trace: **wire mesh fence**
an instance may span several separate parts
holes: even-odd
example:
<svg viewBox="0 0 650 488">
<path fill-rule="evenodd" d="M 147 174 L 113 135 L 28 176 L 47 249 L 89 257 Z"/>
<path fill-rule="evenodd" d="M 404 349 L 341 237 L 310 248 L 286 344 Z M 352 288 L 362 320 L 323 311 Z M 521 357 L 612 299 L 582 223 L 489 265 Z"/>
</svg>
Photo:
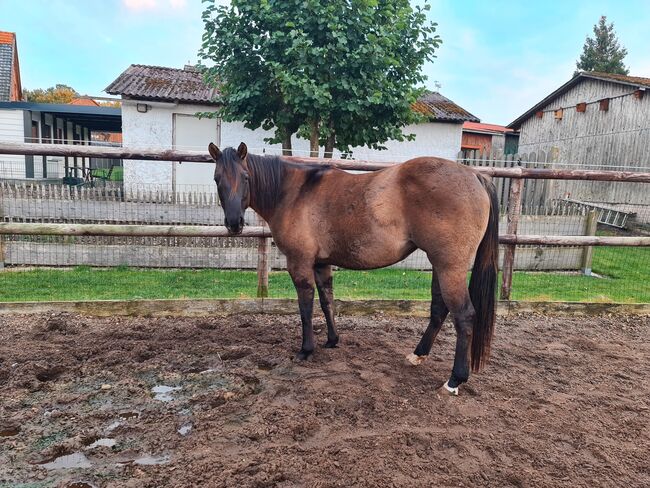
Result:
<svg viewBox="0 0 650 488">
<path fill-rule="evenodd" d="M 2 242 L 0 259 L 6 270 L 0 277 L 3 283 L 0 300 L 44 300 L 67 299 L 212 297 L 216 298 L 253 297 L 257 295 L 260 261 L 269 269 L 268 292 L 270 297 L 294 297 L 294 289 L 286 270 L 286 260 L 274 244 L 258 237 L 117 237 L 99 236 L 0 236 Z M 6 222 L 109 224 L 223 225 L 223 216 L 214 185 L 146 185 L 104 180 L 93 185 L 63 185 L 60 180 L 32 182 L 0 180 L 0 219 Z M 650 302 L 650 248 L 516 246 L 512 299 Z M 650 231 L 650 194 L 646 184 L 575 181 L 525 180 L 518 234 L 567 236 L 586 235 L 644 235 Z M 386 269 L 370 271 L 336 270 L 336 296 L 343 298 L 425 299 L 429 297 L 431 266 L 424 253 L 416 251 L 406 259 Z M 512 167 L 519 165 L 544 168 L 550 164 L 547 160 L 529 161 L 513 155 L 503 160 L 466 157 L 459 162 L 471 165 Z M 500 234 L 506 233 L 506 217 L 511 179 L 495 178 L 501 206 Z M 246 214 L 246 225 L 261 225 L 255 213 L 249 210 Z"/>
</svg>

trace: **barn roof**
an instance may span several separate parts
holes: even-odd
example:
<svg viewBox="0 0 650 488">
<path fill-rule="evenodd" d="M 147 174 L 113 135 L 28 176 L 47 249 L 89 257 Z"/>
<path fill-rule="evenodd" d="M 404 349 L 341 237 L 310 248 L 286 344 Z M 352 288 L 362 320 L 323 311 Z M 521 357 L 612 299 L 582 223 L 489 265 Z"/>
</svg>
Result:
<svg viewBox="0 0 650 488">
<path fill-rule="evenodd" d="M 456 122 L 461 123 L 466 121 L 481 122 L 479 119 L 452 101 L 437 92 L 427 92 L 413 104 L 413 109 L 418 112 L 424 115 L 432 122 Z"/>
<path fill-rule="evenodd" d="M 195 67 L 186 67 L 182 69 L 132 64 L 104 90 L 108 93 L 114 95 L 120 95 L 126 98 L 149 100 L 206 104 L 215 104 L 219 94 L 218 89 L 206 85 L 200 72 Z"/>
<path fill-rule="evenodd" d="M 650 78 L 595 72 L 580 72 L 571 79 L 512 122 L 507 127 L 515 129 L 519 129 L 522 123 L 552 101 L 567 92 L 585 79 L 593 79 L 626 85 L 636 88 L 650 88 Z"/>
</svg>

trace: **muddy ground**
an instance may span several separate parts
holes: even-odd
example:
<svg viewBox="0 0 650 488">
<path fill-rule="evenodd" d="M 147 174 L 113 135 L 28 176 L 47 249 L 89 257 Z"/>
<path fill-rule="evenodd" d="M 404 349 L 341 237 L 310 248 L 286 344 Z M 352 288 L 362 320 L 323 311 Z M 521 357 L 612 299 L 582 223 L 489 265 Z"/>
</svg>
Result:
<svg viewBox="0 0 650 488">
<path fill-rule="evenodd" d="M 69 315 L 0 317 L 0 487 L 321 487 L 338 486 L 405 487 L 444 486 L 537 487 L 650 486 L 650 319 L 646 317 L 558 318 L 523 316 L 499 320 L 491 362 L 485 372 L 473 375 L 458 397 L 449 397 L 436 389 L 448 378 L 453 356 L 454 328 L 447 326 L 437 340 L 429 360 L 417 368 L 403 360 L 417 342 L 426 320 L 384 317 L 340 317 L 341 348 L 318 349 L 312 361 L 298 364 L 291 360 L 299 341 L 298 317 L 256 316 L 195 319 L 112 318 L 102 319 Z M 317 319 L 318 342 L 325 341 L 322 319 Z"/>
</svg>

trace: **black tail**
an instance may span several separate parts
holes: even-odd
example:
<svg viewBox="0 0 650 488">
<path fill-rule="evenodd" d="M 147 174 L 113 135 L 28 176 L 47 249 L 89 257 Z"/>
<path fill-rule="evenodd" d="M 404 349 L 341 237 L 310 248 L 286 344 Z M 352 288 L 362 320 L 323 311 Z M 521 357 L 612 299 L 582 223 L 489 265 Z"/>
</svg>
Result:
<svg viewBox="0 0 650 488">
<path fill-rule="evenodd" d="M 495 185 L 490 180 L 479 175 L 480 179 L 490 198 L 490 211 L 487 229 L 479 246 L 476 255 L 469 284 L 470 297 L 476 313 L 476 319 L 474 323 L 471 350 L 471 369 L 478 372 L 489 357 L 491 342 L 493 334 L 496 315 L 496 297 L 498 266 L 498 238 L 499 208 Z"/>
</svg>

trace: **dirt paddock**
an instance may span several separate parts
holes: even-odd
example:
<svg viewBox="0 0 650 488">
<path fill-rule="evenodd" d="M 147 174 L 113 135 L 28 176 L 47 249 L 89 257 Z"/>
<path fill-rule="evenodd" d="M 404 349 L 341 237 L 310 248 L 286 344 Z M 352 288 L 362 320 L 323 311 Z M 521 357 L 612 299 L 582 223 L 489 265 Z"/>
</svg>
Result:
<svg viewBox="0 0 650 488">
<path fill-rule="evenodd" d="M 225 318 L 97 318 L 62 314 L 0 317 L 0 487 L 302 487 L 357 486 L 388 487 L 462 486 L 533 487 L 650 486 L 650 321 L 647 317 L 555 318 L 528 315 L 499 320 L 491 362 L 483 373 L 473 375 L 458 397 L 449 397 L 436 390 L 450 374 L 455 336 L 450 325 L 442 331 L 427 362 L 416 368 L 403 359 L 413 349 L 427 320 L 385 317 L 339 318 L 342 343 L 338 349 L 317 349 L 314 359 L 300 365 L 291 360 L 299 341 L 298 317 L 244 316 Z M 325 341 L 322 319 L 316 320 L 319 344 Z"/>
</svg>

